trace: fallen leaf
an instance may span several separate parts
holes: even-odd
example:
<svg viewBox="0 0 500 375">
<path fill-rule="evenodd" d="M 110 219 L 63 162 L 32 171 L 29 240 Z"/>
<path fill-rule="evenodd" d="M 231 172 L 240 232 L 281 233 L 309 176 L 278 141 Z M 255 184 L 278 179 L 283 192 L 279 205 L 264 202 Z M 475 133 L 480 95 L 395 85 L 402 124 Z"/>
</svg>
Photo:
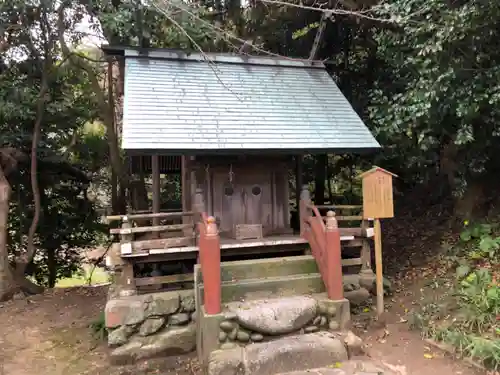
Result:
<svg viewBox="0 0 500 375">
<path fill-rule="evenodd" d="M 339 368 L 343 365 L 342 364 L 341 362 L 337 362 L 334 364 L 326 366 L 329 368 Z"/>
<path fill-rule="evenodd" d="M 434 357 L 432 354 L 426 353 L 424 354 L 424 358 L 429 359 L 433 359 Z"/>
</svg>

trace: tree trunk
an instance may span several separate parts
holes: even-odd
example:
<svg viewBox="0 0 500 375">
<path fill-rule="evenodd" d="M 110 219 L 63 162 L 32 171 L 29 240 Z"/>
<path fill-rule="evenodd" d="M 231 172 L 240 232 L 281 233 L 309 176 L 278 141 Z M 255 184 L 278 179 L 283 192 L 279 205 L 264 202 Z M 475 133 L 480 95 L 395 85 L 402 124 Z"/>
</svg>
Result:
<svg viewBox="0 0 500 375">
<path fill-rule="evenodd" d="M 19 291 L 15 284 L 13 275 L 11 271 L 8 258 L 7 237 L 7 231 L 9 208 L 9 204 L 11 192 L 10 186 L 7 180 L 3 175 L 3 173 L 0 169 L 0 302 L 11 298 L 15 293 Z"/>
<path fill-rule="evenodd" d="M 54 249 L 47 249 L 47 257 L 48 279 L 48 287 L 50 288 L 54 288 L 57 280 L 57 274 L 56 255 L 55 257 L 56 250 Z"/>
<path fill-rule="evenodd" d="M 448 184 L 449 189 L 453 190 L 455 187 L 455 176 L 457 169 L 458 164 L 457 163 L 458 148 L 453 139 L 447 139 L 442 142 L 442 146 L 440 152 L 440 158 L 439 165 L 440 175 L 444 177 Z"/>
<path fill-rule="evenodd" d="M 10 299 L 17 293 L 22 291 L 27 294 L 37 294 L 43 292 L 44 288 L 32 282 L 25 278 L 24 270 L 25 268 L 22 263 L 16 270 L 11 268 L 8 257 L 7 236 L 8 219 L 9 211 L 9 205 L 11 194 L 11 187 L 0 166 L 0 301 L 4 301 Z"/>
</svg>

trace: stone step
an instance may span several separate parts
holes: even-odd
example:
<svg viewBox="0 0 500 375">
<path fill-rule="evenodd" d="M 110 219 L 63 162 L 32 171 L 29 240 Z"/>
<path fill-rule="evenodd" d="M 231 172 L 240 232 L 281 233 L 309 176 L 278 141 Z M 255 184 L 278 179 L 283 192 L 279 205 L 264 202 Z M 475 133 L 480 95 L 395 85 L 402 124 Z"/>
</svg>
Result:
<svg viewBox="0 0 500 375">
<path fill-rule="evenodd" d="M 311 255 L 306 255 L 302 256 L 297 256 L 273 258 L 231 261 L 221 262 L 221 281 L 224 283 L 255 279 L 264 279 L 270 277 L 284 277 L 298 275 L 319 274 L 319 272 L 316 261 Z M 195 265 L 195 278 L 201 282 L 202 278 L 201 265 Z M 343 275 L 349 277 L 343 282 L 348 283 L 353 282 L 357 283 L 358 275 L 353 275 L 354 279 L 350 279 L 349 275 Z"/>
<path fill-rule="evenodd" d="M 255 279 L 248 279 L 230 282 L 223 282 L 221 286 L 221 297 L 222 303 L 227 303 L 235 301 L 244 301 L 258 299 L 320 293 L 325 292 L 324 284 L 319 274 L 306 274 L 304 275 L 280 276 Z M 204 285 L 199 285 L 197 295 L 199 303 L 204 304 L 203 295 Z"/>
<path fill-rule="evenodd" d="M 218 350 L 211 353 L 208 364 L 208 375 L 272 375 L 296 371 L 302 371 L 313 368 L 329 367 L 348 360 L 348 354 L 343 342 L 331 334 L 324 332 L 288 336 L 272 341 L 251 344 L 244 347 L 237 347 L 230 349 Z"/>
<path fill-rule="evenodd" d="M 274 375 L 399 375 L 376 361 L 370 360 L 358 359 L 356 360 L 351 360 L 344 362 L 340 362 L 326 367 L 280 373 Z"/>
<path fill-rule="evenodd" d="M 221 297 L 222 303 L 227 303 L 235 301 L 244 301 L 256 299 L 316 294 L 325 292 L 325 287 L 320 274 L 301 274 L 299 275 L 293 275 L 266 277 L 222 282 L 221 287 Z M 359 278 L 359 275 L 343 275 L 344 284 L 355 284 Z M 203 292 L 204 288 L 203 284 L 197 284 L 197 298 L 200 305 L 204 304 L 203 297 Z"/>
<path fill-rule="evenodd" d="M 292 275 L 317 274 L 319 271 L 315 259 L 311 255 L 299 256 L 273 258 L 221 262 L 221 278 L 222 282 L 240 281 L 250 279 L 260 279 L 270 277 L 284 277 Z M 195 269 L 196 278 L 202 280 L 201 267 L 196 264 Z"/>
</svg>

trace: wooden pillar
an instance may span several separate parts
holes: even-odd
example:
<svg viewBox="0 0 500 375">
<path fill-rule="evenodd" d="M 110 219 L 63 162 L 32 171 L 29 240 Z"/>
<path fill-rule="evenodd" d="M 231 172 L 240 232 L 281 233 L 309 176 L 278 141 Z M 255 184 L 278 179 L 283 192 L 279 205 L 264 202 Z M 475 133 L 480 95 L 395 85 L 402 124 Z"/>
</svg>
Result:
<svg viewBox="0 0 500 375">
<path fill-rule="evenodd" d="M 199 241 L 200 241 L 199 246 L 199 250 L 197 259 L 197 263 L 201 263 L 202 249 L 202 240 L 203 232 L 202 229 L 204 228 L 199 225 L 204 225 L 202 215 L 205 211 L 205 207 L 204 200 L 203 191 L 201 188 L 197 188 L 194 196 L 193 205 L 194 217 L 193 215 L 195 225 L 197 225 L 199 229 L 198 231 L 200 236 Z"/>
<path fill-rule="evenodd" d="M 189 156 L 181 156 L 181 189 L 182 211 L 192 211 L 191 202 L 191 184 L 189 162 Z"/>
<path fill-rule="evenodd" d="M 221 313 L 221 265 L 220 240 L 216 222 L 214 217 L 209 217 L 206 224 L 202 223 L 198 224 L 200 227 L 200 244 L 199 249 L 204 288 L 204 298 L 205 312 L 210 315 Z"/>
<path fill-rule="evenodd" d="M 160 170 L 159 155 L 152 155 L 152 181 L 153 185 L 152 194 L 152 199 L 153 213 L 160 213 Z M 160 225 L 160 218 L 153 218 L 153 225 Z"/>
<path fill-rule="evenodd" d="M 296 192 L 295 190 L 296 197 L 296 201 L 297 215 L 300 221 L 300 201 L 301 191 L 303 183 L 303 156 L 301 155 L 296 155 L 296 163 L 295 184 Z"/>
<path fill-rule="evenodd" d="M 189 158 L 188 156 L 181 156 L 181 191 L 182 211 L 185 212 L 192 211 L 193 207 L 192 206 L 191 178 Z M 193 231 L 195 223 L 193 221 L 193 217 L 187 215 L 182 217 L 182 224 L 190 224 L 194 226 L 184 230 L 183 233 L 186 237 L 193 235 Z"/>
<path fill-rule="evenodd" d="M 203 189 L 199 188 L 197 188 L 195 193 L 193 205 L 193 209 L 196 214 L 197 222 L 201 222 L 201 214 L 205 212 L 206 212 L 206 208 L 205 204 L 204 197 Z"/>
<path fill-rule="evenodd" d="M 300 195 L 299 209 L 300 231 L 301 236 L 305 235 L 304 234 L 305 228 L 305 221 L 308 217 L 312 216 L 312 210 L 309 206 L 311 203 L 311 199 L 309 190 L 307 185 L 303 185 Z"/>
<path fill-rule="evenodd" d="M 326 244 L 325 248 L 326 252 L 325 256 L 326 260 L 326 271 L 324 276 L 325 280 L 324 280 L 328 295 L 328 298 L 334 300 L 342 300 L 344 297 L 343 292 L 342 269 L 341 244 L 340 237 L 340 232 L 338 228 L 338 224 L 333 211 L 328 211 L 327 216 L 325 230 Z"/>
<path fill-rule="evenodd" d="M 136 288 L 134 275 L 133 264 L 127 259 L 122 258 L 123 262 L 116 276 L 117 276 L 116 281 L 119 286 L 119 295 L 124 296 L 134 295 L 137 293 Z M 123 233 L 120 237 L 120 255 L 131 254 L 132 252 L 133 233 Z M 125 215 L 122 224 L 122 229 L 126 230 L 132 228 L 132 226 Z"/>
</svg>

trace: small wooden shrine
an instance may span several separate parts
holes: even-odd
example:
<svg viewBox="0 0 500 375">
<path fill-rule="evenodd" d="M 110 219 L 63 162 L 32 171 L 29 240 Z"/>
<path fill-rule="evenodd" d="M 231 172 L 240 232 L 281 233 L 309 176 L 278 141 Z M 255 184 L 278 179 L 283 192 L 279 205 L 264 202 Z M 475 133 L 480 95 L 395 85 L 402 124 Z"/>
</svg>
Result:
<svg viewBox="0 0 500 375">
<path fill-rule="evenodd" d="M 308 244 L 308 239 L 292 230 L 290 208 L 292 195 L 298 208 L 302 190 L 302 159 L 304 154 L 345 153 L 375 150 L 380 147 L 327 72 L 322 62 L 264 57 L 244 57 L 220 54 L 202 55 L 169 50 L 121 48 L 103 47 L 105 53 L 125 61 L 125 74 L 122 147 L 134 164 L 139 159 L 149 158 L 152 178 L 152 212 L 123 214 L 108 219 L 122 221 L 122 228 L 112 230 L 112 234 L 120 234 L 121 242 L 111 256 L 110 262 L 123 264 L 123 284 L 140 286 L 192 280 L 192 272 L 183 272 L 155 266 L 147 277 L 138 277 L 134 265 L 178 259 L 197 259 L 201 239 L 198 225 L 212 215 L 218 228 L 221 256 L 248 253 L 261 253 L 298 244 Z M 182 209 L 164 212 L 160 208 L 160 174 L 170 173 L 168 159 L 181 176 Z M 364 224 L 356 228 L 340 228 L 340 241 L 353 241 L 368 234 L 369 228 Z M 364 220 L 358 215 L 345 215 L 345 220 Z M 343 220 L 338 211 L 343 207 L 335 206 L 338 221 Z M 361 208 L 353 206 L 346 210 Z"/>
</svg>

